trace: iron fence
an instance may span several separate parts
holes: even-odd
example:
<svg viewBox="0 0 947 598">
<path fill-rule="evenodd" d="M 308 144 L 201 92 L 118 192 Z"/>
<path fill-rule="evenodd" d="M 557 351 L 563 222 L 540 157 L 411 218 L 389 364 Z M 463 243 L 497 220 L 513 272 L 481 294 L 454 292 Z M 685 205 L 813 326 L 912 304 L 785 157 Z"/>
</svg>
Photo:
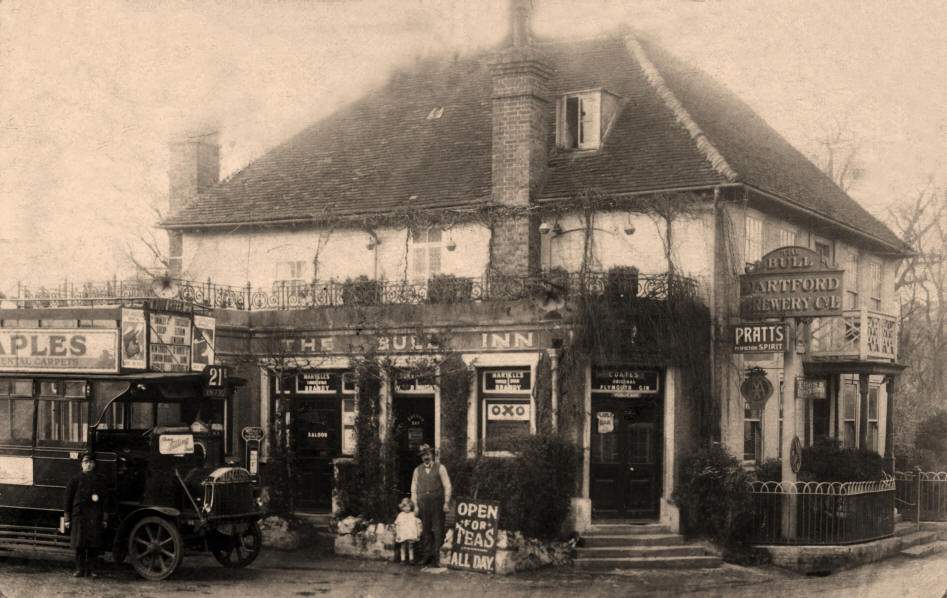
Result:
<svg viewBox="0 0 947 598">
<path fill-rule="evenodd" d="M 648 275 L 593 272 L 560 274 L 553 272 L 537 276 L 501 276 L 465 277 L 441 276 L 419 281 L 391 281 L 362 278 L 347 281 L 277 282 L 268 287 L 222 285 L 209 280 L 202 282 L 179 279 L 169 279 L 91 282 L 33 289 L 20 285 L 15 301 L 18 307 L 62 307 L 113 304 L 156 298 L 182 300 L 202 307 L 241 310 L 291 310 L 334 306 L 442 303 L 462 303 L 522 299 L 565 298 L 584 291 L 594 296 L 611 296 L 661 300 L 673 298 L 698 299 L 698 285 L 694 279 L 666 274 Z"/>
<path fill-rule="evenodd" d="M 758 544 L 837 545 L 864 542 L 889 536 L 894 533 L 895 484 L 893 477 L 878 481 L 864 482 L 752 482 L 753 508 L 752 542 Z"/>
<path fill-rule="evenodd" d="M 905 519 L 918 523 L 922 521 L 947 521 L 947 472 L 925 472 L 918 468 L 909 472 L 896 471 L 895 475 L 896 487 L 896 503 L 899 511 Z"/>
</svg>

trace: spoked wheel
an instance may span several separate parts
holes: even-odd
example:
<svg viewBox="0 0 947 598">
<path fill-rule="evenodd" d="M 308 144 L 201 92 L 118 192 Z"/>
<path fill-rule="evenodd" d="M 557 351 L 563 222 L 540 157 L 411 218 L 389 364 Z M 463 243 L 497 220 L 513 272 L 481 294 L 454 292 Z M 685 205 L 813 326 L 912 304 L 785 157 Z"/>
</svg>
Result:
<svg viewBox="0 0 947 598">
<path fill-rule="evenodd" d="M 136 571 L 141 577 L 150 580 L 162 580 L 171 575 L 179 565 L 182 559 L 184 547 L 182 537 L 176 526 L 172 523 L 162 518 L 153 516 L 144 518 L 136 524 L 129 535 L 128 548 L 128 557 Z"/>
<path fill-rule="evenodd" d="M 257 523 L 253 522 L 245 529 L 231 535 L 215 532 L 209 542 L 211 550 L 215 558 L 225 567 L 238 568 L 245 567 L 252 563 L 260 553 L 262 546 L 262 534 Z"/>
</svg>

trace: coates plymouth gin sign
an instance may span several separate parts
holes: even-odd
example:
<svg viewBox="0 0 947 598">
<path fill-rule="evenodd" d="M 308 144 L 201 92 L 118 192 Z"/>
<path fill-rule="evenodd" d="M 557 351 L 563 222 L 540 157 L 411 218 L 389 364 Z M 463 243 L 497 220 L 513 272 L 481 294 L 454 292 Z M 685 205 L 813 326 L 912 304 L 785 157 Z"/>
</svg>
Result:
<svg viewBox="0 0 947 598">
<path fill-rule="evenodd" d="M 839 316 L 842 311 L 843 271 L 832 269 L 823 263 L 819 254 L 805 247 L 783 247 L 767 254 L 740 277 L 740 314 L 743 318 Z"/>
<path fill-rule="evenodd" d="M 118 342 L 118 329 L 45 329 L 0 329 L 0 371 L 114 373 L 119 371 Z"/>
</svg>

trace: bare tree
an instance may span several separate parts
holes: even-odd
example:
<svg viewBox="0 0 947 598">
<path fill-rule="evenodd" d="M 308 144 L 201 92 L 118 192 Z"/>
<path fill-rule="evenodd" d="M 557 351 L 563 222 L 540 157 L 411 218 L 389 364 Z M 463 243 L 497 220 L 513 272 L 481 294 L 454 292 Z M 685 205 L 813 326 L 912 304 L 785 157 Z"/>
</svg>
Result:
<svg viewBox="0 0 947 598">
<path fill-rule="evenodd" d="M 913 248 L 913 255 L 902 261 L 897 272 L 895 286 L 901 300 L 900 361 L 909 367 L 900 378 L 896 403 L 896 441 L 901 451 L 911 452 L 918 423 L 936 411 L 947 409 L 947 328 L 947 189 L 940 189 L 928 183 L 911 202 L 890 212 L 890 219 L 903 240 Z"/>
<path fill-rule="evenodd" d="M 816 157 L 817 164 L 823 172 L 829 176 L 843 191 L 847 192 L 864 176 L 864 171 L 858 156 L 861 145 L 861 141 L 851 130 L 846 121 L 836 117 L 828 124 L 823 133 L 816 141 L 821 150 L 820 155 Z"/>
</svg>

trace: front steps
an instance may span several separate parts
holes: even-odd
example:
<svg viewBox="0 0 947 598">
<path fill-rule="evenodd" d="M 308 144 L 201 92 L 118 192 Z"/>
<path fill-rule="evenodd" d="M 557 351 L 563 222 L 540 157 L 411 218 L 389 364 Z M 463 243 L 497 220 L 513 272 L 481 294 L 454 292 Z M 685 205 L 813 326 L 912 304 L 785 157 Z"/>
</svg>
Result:
<svg viewBox="0 0 947 598">
<path fill-rule="evenodd" d="M 682 568 L 719 568 L 722 560 L 719 554 L 709 545 L 698 543 L 685 544 L 682 536 L 668 531 L 663 525 L 656 523 L 641 523 L 625 521 L 595 522 L 583 535 L 583 546 L 576 549 L 575 567 L 589 569 L 659 569 Z"/>
<path fill-rule="evenodd" d="M 938 552 L 944 549 L 947 543 L 939 541 L 937 532 L 917 528 L 913 523 L 905 522 L 902 521 L 895 524 L 895 536 L 901 538 L 901 547 L 900 554 L 913 558 L 917 558 Z"/>
</svg>

